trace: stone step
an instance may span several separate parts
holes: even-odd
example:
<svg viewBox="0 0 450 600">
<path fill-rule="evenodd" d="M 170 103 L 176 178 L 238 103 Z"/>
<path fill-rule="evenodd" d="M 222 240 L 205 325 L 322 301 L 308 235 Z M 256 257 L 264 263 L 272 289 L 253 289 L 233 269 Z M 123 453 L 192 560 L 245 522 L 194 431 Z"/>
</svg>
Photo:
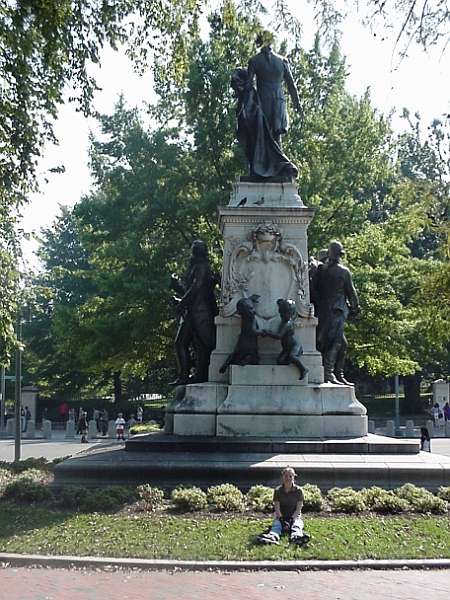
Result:
<svg viewBox="0 0 450 600">
<path fill-rule="evenodd" d="M 141 434 L 134 436 L 126 442 L 126 452 L 179 452 L 249 454 L 259 453 L 294 454 L 418 454 L 420 447 L 420 443 L 418 439 L 400 440 L 370 434 L 361 438 L 312 440 L 302 439 L 297 440 L 289 438 L 233 437 L 185 436 L 168 435 L 156 431 L 155 433 Z"/>
</svg>

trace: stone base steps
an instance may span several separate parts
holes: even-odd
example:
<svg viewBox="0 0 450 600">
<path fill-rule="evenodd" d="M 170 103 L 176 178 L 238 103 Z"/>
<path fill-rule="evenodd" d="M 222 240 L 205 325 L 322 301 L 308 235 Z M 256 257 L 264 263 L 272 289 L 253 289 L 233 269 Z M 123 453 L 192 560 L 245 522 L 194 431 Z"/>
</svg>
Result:
<svg viewBox="0 0 450 600">
<path fill-rule="evenodd" d="M 361 438 L 312 440 L 304 439 L 299 440 L 286 438 L 234 437 L 227 438 L 221 437 L 165 435 L 159 432 L 137 435 L 126 441 L 125 451 L 130 452 L 186 452 L 209 453 L 244 453 L 253 454 L 257 453 L 282 454 L 418 454 L 420 449 L 420 442 L 416 439 L 400 440 L 370 434 Z"/>
</svg>

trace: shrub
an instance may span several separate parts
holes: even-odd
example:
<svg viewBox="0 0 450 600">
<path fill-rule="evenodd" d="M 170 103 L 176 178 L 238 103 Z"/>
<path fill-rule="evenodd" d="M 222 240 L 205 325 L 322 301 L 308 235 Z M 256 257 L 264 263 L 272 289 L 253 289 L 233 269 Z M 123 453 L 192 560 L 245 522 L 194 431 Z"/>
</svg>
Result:
<svg viewBox="0 0 450 600">
<path fill-rule="evenodd" d="M 207 507 L 207 496 L 199 487 L 188 487 L 180 486 L 172 491 L 171 500 L 175 507 L 180 510 L 191 511 L 203 509 Z"/>
<path fill-rule="evenodd" d="M 420 488 L 411 483 L 407 483 L 395 490 L 395 494 L 401 498 L 405 499 L 414 506 L 423 496 L 430 494 L 430 492 L 424 488 Z"/>
<path fill-rule="evenodd" d="M 273 489 L 267 486 L 261 485 L 256 485 L 251 487 L 247 494 L 247 501 L 249 505 L 256 510 L 263 511 L 269 511 L 273 509 L 273 497 L 274 493 Z"/>
<path fill-rule="evenodd" d="M 103 512 L 108 511 L 116 507 L 125 503 L 131 496 L 129 490 L 120 486 L 108 486 L 110 487 L 101 488 L 93 490 L 89 490 L 84 499 L 83 506 L 83 510 L 90 511 Z"/>
<path fill-rule="evenodd" d="M 51 492 L 45 484 L 35 481 L 31 478 L 21 477 L 7 484 L 4 489 L 3 494 L 3 498 L 12 498 L 16 500 L 20 500 L 34 502 L 52 498 L 53 496 Z"/>
<path fill-rule="evenodd" d="M 305 512 L 312 511 L 319 512 L 323 510 L 325 503 L 321 491 L 317 485 L 310 484 L 306 484 L 302 487 L 304 494 L 304 502 L 303 509 Z"/>
<path fill-rule="evenodd" d="M 136 488 L 137 495 L 139 499 L 139 504 L 142 510 L 153 511 L 161 504 L 164 498 L 164 492 L 159 488 L 151 486 L 148 484 L 143 484 Z"/>
<path fill-rule="evenodd" d="M 423 513 L 444 514 L 447 512 L 448 508 L 447 502 L 440 497 L 436 496 L 425 488 L 420 488 L 412 484 L 408 483 L 394 491 L 399 497 L 404 498 L 410 503 L 417 512 Z"/>
<path fill-rule="evenodd" d="M 130 435 L 134 435 L 142 433 L 148 433 L 157 431 L 161 431 L 161 429 L 159 425 L 155 423 L 148 423 L 146 424 L 142 424 L 131 427 L 129 431 Z"/>
<path fill-rule="evenodd" d="M 445 486 L 441 486 L 438 490 L 438 497 L 445 501 L 450 502 L 450 486 L 444 487 Z"/>
<path fill-rule="evenodd" d="M 114 508 L 136 498 L 135 492 L 123 486 L 110 486 L 93 490 L 77 485 L 73 486 L 68 486 L 61 491 L 58 498 L 59 502 L 66 507 L 72 508 L 76 507 L 83 511 L 90 511 L 103 512 Z"/>
<path fill-rule="evenodd" d="M 418 499 L 414 506 L 417 511 L 421 513 L 446 514 L 448 509 L 448 502 L 436 496 L 431 493 Z"/>
<path fill-rule="evenodd" d="M 243 494 L 237 487 L 231 484 L 222 484 L 220 485 L 210 487 L 207 492 L 207 498 L 209 503 L 218 510 L 226 511 L 233 510 L 241 510 L 243 507 Z"/>
<path fill-rule="evenodd" d="M 66 487 L 65 487 L 59 492 L 58 497 L 58 502 L 65 507 L 69 508 L 73 508 L 77 507 L 81 509 L 84 505 L 86 497 L 89 492 L 88 488 L 78 485 L 71 485 Z"/>
<path fill-rule="evenodd" d="M 50 469 L 50 465 L 46 459 L 42 457 L 38 458 L 31 457 L 24 460 L 18 461 L 13 462 L 8 465 L 10 471 L 15 474 L 20 474 L 30 470 L 34 470 L 41 471 Z"/>
<path fill-rule="evenodd" d="M 12 477 L 12 476 L 9 470 L 0 467 L 0 497 L 4 487 L 11 481 Z"/>
<path fill-rule="evenodd" d="M 383 491 L 383 493 L 375 497 L 372 506 L 373 510 L 379 513 L 385 513 L 396 514 L 402 512 L 408 511 L 411 506 L 407 500 L 399 497 L 392 491 Z"/>
<path fill-rule="evenodd" d="M 349 513 L 363 512 L 366 508 L 363 495 L 361 493 L 354 490 L 350 487 L 344 488 L 333 488 L 328 492 L 327 497 L 332 504 L 334 510 Z"/>
</svg>

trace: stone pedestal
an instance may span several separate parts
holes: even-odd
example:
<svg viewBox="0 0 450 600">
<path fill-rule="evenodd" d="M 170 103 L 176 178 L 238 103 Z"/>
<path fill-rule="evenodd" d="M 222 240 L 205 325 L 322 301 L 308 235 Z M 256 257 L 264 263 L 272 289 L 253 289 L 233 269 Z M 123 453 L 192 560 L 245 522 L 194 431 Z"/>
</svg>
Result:
<svg viewBox="0 0 450 600">
<path fill-rule="evenodd" d="M 224 241 L 220 315 L 216 318 L 217 334 L 216 350 L 211 355 L 209 383 L 188 385 L 179 388 L 166 413 L 166 433 L 187 436 L 270 436 L 319 439 L 330 437 L 354 437 L 366 435 L 368 430 L 366 410 L 356 399 L 353 387 L 324 383 L 322 358 L 315 345 L 317 321 L 310 303 L 307 228 L 314 215 L 314 210 L 303 205 L 294 183 L 266 183 L 236 182 L 233 187 L 229 205 L 220 209 L 219 225 Z M 276 332 L 280 324 L 277 299 L 292 299 L 296 305 L 295 334 L 303 349 L 302 361 L 310 371 L 301 382 L 296 366 L 276 364 L 281 349 L 280 342 L 269 337 L 259 337 L 260 364 L 243 366 L 231 365 L 223 375 L 218 370 L 234 349 L 241 329 L 241 320 L 236 311 L 238 300 L 259 295 L 255 308 L 259 328 Z"/>
</svg>

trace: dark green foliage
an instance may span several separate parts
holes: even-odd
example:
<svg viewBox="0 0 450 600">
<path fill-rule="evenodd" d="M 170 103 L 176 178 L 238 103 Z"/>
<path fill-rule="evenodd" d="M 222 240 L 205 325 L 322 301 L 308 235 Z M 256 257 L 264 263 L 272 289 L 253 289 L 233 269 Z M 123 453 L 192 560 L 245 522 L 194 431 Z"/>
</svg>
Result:
<svg viewBox="0 0 450 600">
<path fill-rule="evenodd" d="M 5 499 L 12 499 L 29 502 L 37 502 L 53 498 L 53 494 L 48 488 L 46 484 L 34 481 L 32 478 L 24 477 L 8 483 L 4 488 L 1 496 Z"/>
<path fill-rule="evenodd" d="M 76 486 L 68 486 L 62 489 L 57 496 L 58 502 L 65 508 L 74 508 L 83 512 L 103 512 L 115 509 L 116 507 L 135 500 L 136 498 L 136 493 L 128 488 L 123 486 L 110 486 L 93 490 L 78 485 Z"/>
<path fill-rule="evenodd" d="M 15 474 L 19 474 L 31 469 L 40 470 L 42 471 L 47 470 L 51 470 L 52 466 L 54 466 L 54 461 L 50 462 L 46 459 L 42 457 L 38 458 L 32 457 L 18 461 L 16 461 L 11 463 L 7 462 L 1 462 L 0 465 L 2 468 L 6 469 Z"/>
</svg>

